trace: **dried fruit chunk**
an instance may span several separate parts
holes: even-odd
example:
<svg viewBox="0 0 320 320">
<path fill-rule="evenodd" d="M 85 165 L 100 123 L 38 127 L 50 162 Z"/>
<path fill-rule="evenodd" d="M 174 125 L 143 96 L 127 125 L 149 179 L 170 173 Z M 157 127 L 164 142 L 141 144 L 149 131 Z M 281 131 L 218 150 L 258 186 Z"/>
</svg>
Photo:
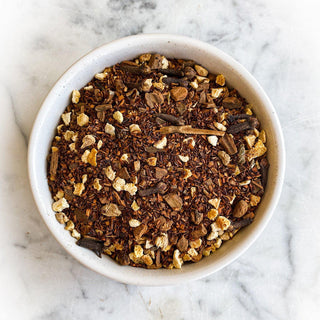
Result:
<svg viewBox="0 0 320 320">
<path fill-rule="evenodd" d="M 190 247 L 194 249 L 197 249 L 201 246 L 202 242 L 201 238 L 191 241 L 190 242 Z"/>
<path fill-rule="evenodd" d="M 119 192 L 125 189 L 124 188 L 124 187 L 126 183 L 125 184 L 125 180 L 118 177 L 114 180 L 114 181 L 112 185 L 115 190 Z"/>
<path fill-rule="evenodd" d="M 80 96 L 81 96 L 79 91 L 77 90 L 73 90 L 72 93 L 72 101 L 75 105 L 76 104 L 79 102 Z"/>
<path fill-rule="evenodd" d="M 215 82 L 219 85 L 222 86 L 226 85 L 225 84 L 225 77 L 221 74 L 217 75 Z"/>
<path fill-rule="evenodd" d="M 141 258 L 142 262 L 148 266 L 150 266 L 154 263 L 153 262 L 152 258 L 148 255 L 143 255 Z"/>
<path fill-rule="evenodd" d="M 206 77 L 208 74 L 208 70 L 207 70 L 201 66 L 199 65 L 195 65 L 194 67 L 197 72 L 200 76 Z"/>
<path fill-rule="evenodd" d="M 135 228 L 134 228 L 133 232 L 135 239 L 135 240 L 139 240 L 147 231 L 148 229 L 146 225 L 145 224 L 141 224 L 141 225 Z"/>
<path fill-rule="evenodd" d="M 143 81 L 141 86 L 141 90 L 145 92 L 149 92 L 152 86 L 152 79 L 147 79 Z"/>
<path fill-rule="evenodd" d="M 71 236 L 76 239 L 79 240 L 81 238 L 81 234 L 75 229 L 73 229 L 71 233 Z"/>
<path fill-rule="evenodd" d="M 256 136 L 254 135 L 247 135 L 249 136 L 245 136 L 244 139 L 246 142 L 249 149 L 251 149 L 254 145 L 256 138 Z"/>
<path fill-rule="evenodd" d="M 105 131 L 106 133 L 112 135 L 110 136 L 115 136 L 115 127 L 112 125 L 108 123 L 105 125 Z"/>
<path fill-rule="evenodd" d="M 69 221 L 69 219 L 63 212 L 59 212 L 55 214 L 55 216 L 57 220 L 60 224 L 63 224 Z"/>
<path fill-rule="evenodd" d="M 116 176 L 116 172 L 113 170 L 111 166 L 108 166 L 108 167 L 104 169 L 104 172 L 109 180 L 113 181 L 114 180 Z"/>
<path fill-rule="evenodd" d="M 198 225 L 202 222 L 203 218 L 203 214 L 197 211 L 193 212 L 191 214 L 191 220 L 194 224 Z"/>
<path fill-rule="evenodd" d="M 74 230 L 74 225 L 73 221 L 69 220 L 69 222 L 68 220 L 64 229 L 68 231 L 70 231 Z"/>
<path fill-rule="evenodd" d="M 231 109 L 237 108 L 241 108 L 242 106 L 241 102 L 238 98 L 234 97 L 226 97 L 228 98 L 224 98 L 222 102 L 223 107 Z"/>
<path fill-rule="evenodd" d="M 147 161 L 148 165 L 152 166 L 156 166 L 157 162 L 157 158 L 155 157 L 151 157 L 147 159 Z"/>
<path fill-rule="evenodd" d="M 163 95 L 158 91 L 156 90 L 151 93 L 146 93 L 145 96 L 146 104 L 151 108 L 153 108 L 159 105 L 163 104 L 164 100 Z"/>
<path fill-rule="evenodd" d="M 185 163 L 189 161 L 189 156 L 186 156 L 178 155 L 179 159 L 183 162 Z"/>
<path fill-rule="evenodd" d="M 201 224 L 195 228 L 190 234 L 191 239 L 197 239 L 201 237 L 206 235 L 207 234 L 207 230 L 205 226 L 202 224 Z"/>
<path fill-rule="evenodd" d="M 230 163 L 231 159 L 229 155 L 225 152 L 224 151 L 220 151 L 219 150 L 218 155 L 224 165 L 226 166 Z"/>
<path fill-rule="evenodd" d="M 216 209 L 210 209 L 207 214 L 208 218 L 211 220 L 215 220 L 218 215 L 218 210 Z"/>
<path fill-rule="evenodd" d="M 141 160 L 138 160 L 134 161 L 134 169 L 137 173 L 139 171 L 141 166 L 140 161 Z"/>
<path fill-rule="evenodd" d="M 240 200 L 236 205 L 233 211 L 233 216 L 237 218 L 241 218 L 244 214 L 245 215 L 249 208 L 249 206 L 247 202 L 243 200 Z"/>
<path fill-rule="evenodd" d="M 219 228 L 224 231 L 228 229 L 231 223 L 231 221 L 225 217 L 223 216 L 219 216 L 216 220 L 216 224 L 218 227 Z"/>
<path fill-rule="evenodd" d="M 261 199 L 261 197 L 259 196 L 254 195 L 250 195 L 250 205 L 253 207 L 258 205 Z"/>
<path fill-rule="evenodd" d="M 213 146 L 216 146 L 218 141 L 218 137 L 213 135 L 212 136 L 208 136 L 207 139 L 209 143 Z"/>
<path fill-rule="evenodd" d="M 180 256 L 180 253 L 178 249 L 177 248 L 174 252 L 173 257 L 173 264 L 175 268 L 180 269 L 181 269 L 182 265 L 183 265 L 183 261 Z"/>
<path fill-rule="evenodd" d="M 230 134 L 225 134 L 224 136 L 220 138 L 219 142 L 224 148 L 229 155 L 233 155 L 237 153 L 238 151 L 233 138 Z"/>
<path fill-rule="evenodd" d="M 100 179 L 96 178 L 95 177 L 93 185 L 94 189 L 97 189 L 95 190 L 99 191 L 103 188 L 102 187 L 100 183 Z"/>
<path fill-rule="evenodd" d="M 60 199 L 52 204 L 52 207 L 53 211 L 58 212 L 60 212 L 64 210 L 65 209 L 69 208 L 69 205 L 66 199 L 64 197 Z"/>
<path fill-rule="evenodd" d="M 183 202 L 180 196 L 175 193 L 170 193 L 163 196 L 164 199 L 173 210 L 177 211 L 181 210 L 183 203 Z"/>
<path fill-rule="evenodd" d="M 187 96 L 188 95 L 188 91 L 187 88 L 183 87 L 175 87 L 170 90 L 171 97 L 176 101 L 180 101 L 184 100 Z"/>
<path fill-rule="evenodd" d="M 150 53 L 146 53 L 139 56 L 139 61 L 142 62 L 148 62 L 150 60 L 151 56 L 151 55 Z"/>
<path fill-rule="evenodd" d="M 139 226 L 140 226 L 141 222 L 139 220 L 135 219 L 130 219 L 129 222 L 130 227 L 135 228 Z"/>
<path fill-rule="evenodd" d="M 188 245 L 188 240 L 183 236 L 182 236 L 177 243 L 177 245 L 176 245 L 178 250 L 181 252 L 183 252 L 187 251 Z"/>
<path fill-rule="evenodd" d="M 219 98 L 222 93 L 223 93 L 224 89 L 222 88 L 212 88 L 211 91 L 211 95 L 213 99 L 215 99 Z"/>
<path fill-rule="evenodd" d="M 222 131 L 226 131 L 227 129 L 224 125 L 220 123 L 215 121 L 214 123 L 213 121 L 214 126 L 219 130 Z"/>
<path fill-rule="evenodd" d="M 149 60 L 149 67 L 152 69 L 160 69 L 162 66 L 162 58 L 160 54 L 155 54 L 151 55 L 151 56 Z"/>
<path fill-rule="evenodd" d="M 99 73 L 95 74 L 95 79 L 102 81 L 103 80 L 107 77 L 107 74 L 105 73 Z"/>
<path fill-rule="evenodd" d="M 124 185 L 123 190 L 128 192 L 131 196 L 135 195 L 137 191 L 137 187 L 132 183 L 128 183 Z"/>
<path fill-rule="evenodd" d="M 137 258 L 139 258 L 143 256 L 143 248 L 139 245 L 135 245 L 134 248 L 134 253 Z"/>
<path fill-rule="evenodd" d="M 71 118 L 71 112 L 66 113 L 62 114 L 62 115 L 61 117 L 65 125 L 68 126 L 70 124 Z"/>
<path fill-rule="evenodd" d="M 266 132 L 264 130 L 260 130 L 262 131 L 260 132 L 258 138 L 259 136 L 259 138 L 262 142 L 263 143 L 265 144 L 266 142 Z"/>
<path fill-rule="evenodd" d="M 155 169 L 155 176 L 157 179 L 161 179 L 168 174 L 168 171 L 166 169 L 157 167 Z"/>
<path fill-rule="evenodd" d="M 90 152 L 87 158 L 87 162 L 91 165 L 93 166 L 97 166 L 96 158 L 97 152 L 97 151 L 94 147 Z"/>
<path fill-rule="evenodd" d="M 80 126 L 84 126 L 88 124 L 89 122 L 89 117 L 84 113 L 82 113 L 78 115 L 77 118 L 77 124 Z"/>
<path fill-rule="evenodd" d="M 86 135 L 82 140 L 83 144 L 82 142 L 81 149 L 82 149 L 92 145 L 95 144 L 95 140 L 96 141 L 94 136 L 92 135 Z"/>
<path fill-rule="evenodd" d="M 213 198 L 215 199 L 211 199 L 208 201 L 210 205 L 211 204 L 215 209 L 218 209 L 220 204 L 221 199 L 219 198 Z"/>
<path fill-rule="evenodd" d="M 160 236 L 156 237 L 155 241 L 155 245 L 159 248 L 163 250 L 165 250 L 169 243 L 168 236 L 166 233 L 162 233 Z"/>
<path fill-rule="evenodd" d="M 123 121 L 123 116 L 121 112 L 119 111 L 117 111 L 113 113 L 113 117 L 117 122 L 121 124 Z"/>
<path fill-rule="evenodd" d="M 78 183 L 74 185 L 74 190 L 73 194 L 79 196 L 81 196 L 82 193 L 85 189 L 85 185 L 82 183 Z"/>
<path fill-rule="evenodd" d="M 266 153 L 267 149 L 260 139 L 258 139 L 258 140 L 254 147 L 247 152 L 246 156 L 249 162 L 253 159 L 254 159 L 263 155 Z"/>
<path fill-rule="evenodd" d="M 108 203 L 110 204 L 107 204 L 101 208 L 101 214 L 106 215 L 104 216 L 115 217 L 120 216 L 122 213 L 119 209 L 117 205 L 113 203 Z"/>
<path fill-rule="evenodd" d="M 184 173 L 183 179 L 186 180 L 192 176 L 192 171 L 189 169 L 185 168 L 183 169 Z"/>
<path fill-rule="evenodd" d="M 129 127 L 130 133 L 134 134 L 142 132 L 141 131 L 141 130 L 138 124 L 131 124 Z"/>
</svg>

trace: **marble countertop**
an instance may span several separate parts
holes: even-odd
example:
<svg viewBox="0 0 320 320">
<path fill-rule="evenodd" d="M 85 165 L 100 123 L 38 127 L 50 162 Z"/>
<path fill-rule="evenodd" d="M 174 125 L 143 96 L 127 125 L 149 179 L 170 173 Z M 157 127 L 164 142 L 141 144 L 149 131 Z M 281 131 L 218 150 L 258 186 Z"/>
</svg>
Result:
<svg viewBox="0 0 320 320">
<path fill-rule="evenodd" d="M 115 1 L 74 0 L 24 1 L 12 0 L 3 2 L 0 14 L 0 99 L 1 103 L 0 148 L 1 152 L 0 163 L 0 319 L 196 319 L 247 319 L 319 319 L 320 291 L 320 232 L 319 205 L 320 157 L 319 142 L 320 132 L 319 85 L 320 81 L 319 10 L 317 1 L 265 0 L 249 1 L 231 0 L 221 1 L 165 0 Z M 286 179 L 280 201 L 273 218 L 264 232 L 250 249 L 236 261 L 222 270 L 204 279 L 175 287 L 153 288 L 120 284 L 92 272 L 69 256 L 49 233 L 37 210 L 30 191 L 27 173 L 27 145 L 33 122 L 43 100 L 49 89 L 70 64 L 93 48 L 114 39 L 133 34 L 162 32 L 182 34 L 197 38 L 217 46 L 242 63 L 259 81 L 274 103 L 282 124 L 286 143 L 287 157 Z"/>
</svg>

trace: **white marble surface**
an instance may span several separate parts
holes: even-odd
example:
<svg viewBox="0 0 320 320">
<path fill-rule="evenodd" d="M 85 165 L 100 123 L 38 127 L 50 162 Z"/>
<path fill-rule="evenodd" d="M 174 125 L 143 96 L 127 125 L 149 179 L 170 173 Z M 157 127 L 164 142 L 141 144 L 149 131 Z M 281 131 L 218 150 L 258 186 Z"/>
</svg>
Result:
<svg viewBox="0 0 320 320">
<path fill-rule="evenodd" d="M 319 319 L 320 291 L 320 230 L 319 207 L 320 153 L 319 148 L 320 126 L 319 91 L 320 75 L 319 18 L 317 1 L 270 0 L 180 1 L 127 0 L 113 1 L 74 0 L 26 1 L 1 1 L 0 20 L 0 100 L 1 104 L 0 147 L 0 319 L 180 319 Z M 164 32 L 188 35 L 214 44 L 240 61 L 260 82 L 274 103 L 283 126 L 287 151 L 287 165 L 286 180 L 280 202 L 272 220 L 261 237 L 241 258 L 223 270 L 207 278 L 176 287 L 154 288 L 129 286 L 117 283 L 87 270 L 67 254 L 48 232 L 34 204 L 28 183 L 26 158 L 28 140 L 34 119 L 44 97 L 56 80 L 69 65 L 88 51 L 113 39 L 142 32 Z"/>
</svg>

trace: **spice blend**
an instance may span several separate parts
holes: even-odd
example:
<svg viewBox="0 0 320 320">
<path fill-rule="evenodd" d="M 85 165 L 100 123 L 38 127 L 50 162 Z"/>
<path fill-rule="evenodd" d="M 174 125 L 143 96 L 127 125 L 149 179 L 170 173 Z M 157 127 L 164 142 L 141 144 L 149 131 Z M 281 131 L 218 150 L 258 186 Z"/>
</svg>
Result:
<svg viewBox="0 0 320 320">
<path fill-rule="evenodd" d="M 266 185 L 269 164 L 266 155 L 266 133 L 253 113 L 252 106 L 235 90 L 227 87 L 223 74 L 215 75 L 193 61 L 167 58 L 159 54 L 146 53 L 131 61 L 124 61 L 100 72 L 82 89 L 73 91 L 70 103 L 61 117 L 48 157 L 48 182 L 54 201 L 52 206 L 57 218 L 77 241 L 78 245 L 90 249 L 100 257 L 105 253 L 122 265 L 151 268 L 180 268 L 184 262 L 196 262 L 218 249 L 224 241 L 230 240 L 236 232 L 252 222 Z"/>
</svg>

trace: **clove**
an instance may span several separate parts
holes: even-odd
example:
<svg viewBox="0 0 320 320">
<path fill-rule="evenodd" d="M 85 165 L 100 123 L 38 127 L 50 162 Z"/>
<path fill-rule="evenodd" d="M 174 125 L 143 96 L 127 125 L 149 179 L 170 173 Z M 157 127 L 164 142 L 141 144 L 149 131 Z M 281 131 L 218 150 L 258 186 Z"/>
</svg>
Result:
<svg viewBox="0 0 320 320">
<path fill-rule="evenodd" d="M 127 88 L 132 89 L 138 89 L 136 90 L 141 91 L 142 83 L 143 82 L 125 82 L 125 86 L 126 84 Z"/>
<path fill-rule="evenodd" d="M 251 116 L 247 114 L 238 114 L 236 115 L 229 115 L 227 119 L 229 123 L 231 123 L 235 121 L 235 120 L 244 119 L 249 119 Z"/>
<path fill-rule="evenodd" d="M 252 223 L 253 219 L 244 219 L 242 220 L 236 221 L 231 223 L 232 228 L 235 229 L 240 229 L 247 226 Z"/>
<path fill-rule="evenodd" d="M 81 247 L 83 247 L 93 251 L 97 256 L 101 258 L 101 254 L 103 249 L 103 241 L 97 240 L 90 238 L 85 237 L 80 239 L 75 243 Z"/>
<path fill-rule="evenodd" d="M 260 125 L 258 120 L 256 118 L 252 117 L 251 117 L 244 122 L 237 123 L 230 126 L 227 130 L 228 133 L 235 134 L 245 130 L 252 130 L 256 128 Z"/>
<path fill-rule="evenodd" d="M 181 133 L 186 134 L 194 134 L 211 135 L 222 136 L 226 133 L 222 131 L 221 131 L 205 129 L 192 128 L 190 125 L 186 125 L 184 126 L 170 126 L 159 128 L 161 129 L 157 131 L 160 132 L 162 134 Z"/>
<path fill-rule="evenodd" d="M 268 176 L 268 172 L 269 166 L 270 166 L 268 161 L 267 158 L 263 158 L 260 162 L 261 172 L 261 179 L 262 185 L 265 189 L 267 182 Z"/>
<path fill-rule="evenodd" d="M 159 182 L 155 187 L 147 188 L 149 189 L 139 190 L 139 195 L 142 197 L 151 195 L 157 193 L 164 194 L 167 188 L 167 185 L 165 183 L 161 182 Z"/>
<path fill-rule="evenodd" d="M 125 63 L 121 63 L 119 66 L 122 71 L 123 69 L 123 71 L 138 75 L 147 75 L 151 73 L 151 68 L 147 65 L 143 65 L 139 66 L 131 65 Z"/>
<path fill-rule="evenodd" d="M 96 111 L 101 112 L 111 109 L 112 109 L 112 105 L 110 104 L 100 104 L 102 105 L 97 105 L 95 108 Z"/>
<path fill-rule="evenodd" d="M 173 83 L 178 84 L 181 86 L 186 87 L 188 86 L 188 80 L 187 82 L 186 78 L 167 77 L 164 77 L 162 81 L 167 84 L 168 84 L 168 85 Z"/>
<path fill-rule="evenodd" d="M 159 72 L 165 75 L 177 77 L 182 77 L 184 76 L 184 72 L 182 70 L 178 69 L 159 69 Z"/>
<path fill-rule="evenodd" d="M 184 76 L 188 79 L 190 80 L 195 77 L 197 73 L 196 72 L 192 67 L 188 66 L 184 68 Z"/>
<path fill-rule="evenodd" d="M 178 117 L 176 117 L 172 115 L 161 113 L 157 114 L 156 113 L 156 118 L 157 117 L 165 121 L 172 123 L 174 125 L 184 125 L 184 120 L 182 118 Z"/>
</svg>

